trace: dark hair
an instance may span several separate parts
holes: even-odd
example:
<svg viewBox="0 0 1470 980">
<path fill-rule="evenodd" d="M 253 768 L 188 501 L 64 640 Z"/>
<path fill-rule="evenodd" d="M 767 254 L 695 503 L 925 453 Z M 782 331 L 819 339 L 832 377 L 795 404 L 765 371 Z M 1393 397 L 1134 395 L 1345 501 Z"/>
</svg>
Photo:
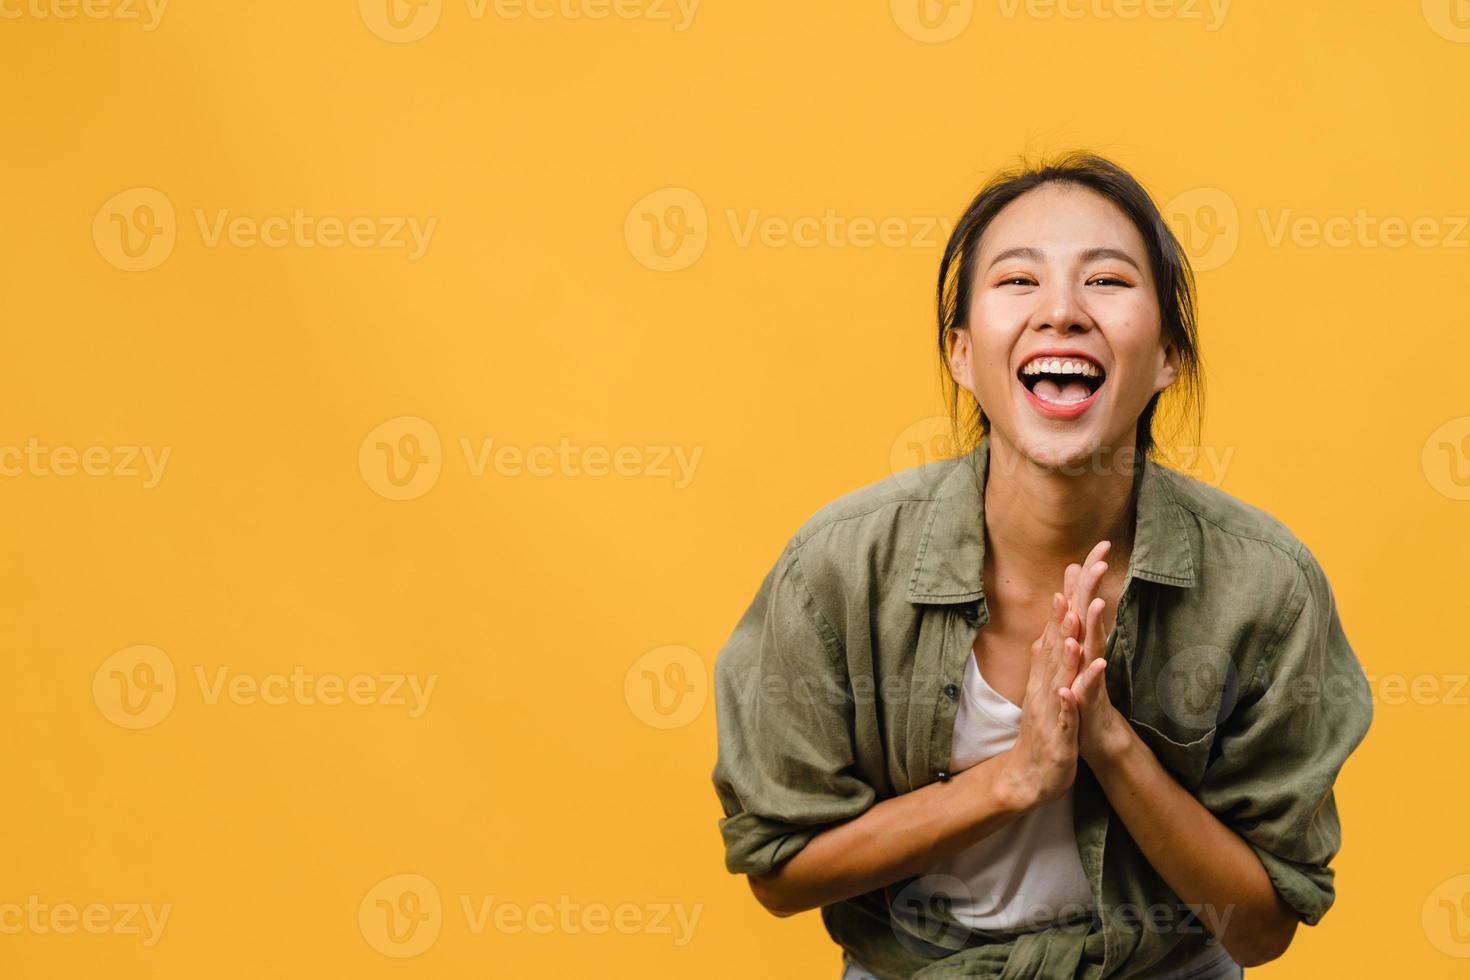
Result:
<svg viewBox="0 0 1470 980">
<path fill-rule="evenodd" d="M 1028 191 L 1050 183 L 1069 183 L 1094 191 L 1118 206 L 1137 228 L 1145 244 L 1156 287 L 1162 334 L 1179 352 L 1179 375 L 1169 389 L 1198 423 L 1203 403 L 1203 385 L 1196 329 L 1195 286 L 1187 256 L 1145 189 L 1125 170 L 1109 160 L 1087 152 L 1072 152 L 1039 164 L 1022 164 L 994 175 L 978 193 L 958 221 L 946 247 L 939 271 L 937 298 L 939 356 L 956 444 L 962 451 L 971 448 L 989 431 L 989 419 L 976 401 L 969 419 L 961 422 L 961 390 L 949 371 L 947 342 L 952 332 L 967 326 L 976 262 L 983 232 L 1003 208 Z M 1138 419 L 1135 443 L 1140 455 L 1155 455 L 1153 421 L 1162 392 L 1154 394 Z"/>
</svg>

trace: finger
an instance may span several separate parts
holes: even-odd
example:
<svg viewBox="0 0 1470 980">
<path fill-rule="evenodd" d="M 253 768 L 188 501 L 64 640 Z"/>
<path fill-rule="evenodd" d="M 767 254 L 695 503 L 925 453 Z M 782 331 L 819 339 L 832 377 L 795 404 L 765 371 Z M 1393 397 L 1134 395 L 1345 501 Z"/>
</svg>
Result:
<svg viewBox="0 0 1470 980">
<path fill-rule="evenodd" d="M 1070 686 L 1076 678 L 1081 656 L 1081 646 L 1075 638 L 1068 636 L 1062 640 L 1062 649 L 1057 670 L 1054 676 L 1054 683 L 1059 685 Z M 1073 615 L 1069 612 L 1068 616 Z"/>
<path fill-rule="evenodd" d="M 1071 687 L 1071 691 L 1082 710 L 1094 708 L 1105 702 L 1107 697 L 1105 684 L 1103 680 L 1107 661 L 1102 659 L 1096 659 L 1079 672 Z"/>
<path fill-rule="evenodd" d="M 1044 653 L 1042 666 L 1044 670 L 1043 677 L 1050 678 L 1053 684 L 1070 683 L 1070 677 L 1065 680 L 1061 679 L 1062 667 L 1065 651 L 1064 644 L 1070 633 L 1075 627 L 1076 616 L 1068 609 L 1063 615 L 1061 624 L 1049 624 L 1044 643 Z"/>
<path fill-rule="evenodd" d="M 1102 634 L 1102 618 L 1106 603 L 1102 597 L 1093 598 L 1086 614 L 1086 626 L 1084 634 L 1084 647 L 1081 663 L 1085 665 L 1102 656 L 1105 651 L 1105 639 Z"/>
<path fill-rule="evenodd" d="M 1067 619 L 1061 625 L 1061 635 L 1068 636 L 1082 643 L 1082 623 L 1083 609 L 1069 604 L 1067 608 Z"/>
<path fill-rule="evenodd" d="M 1057 689 L 1059 705 L 1057 720 L 1057 726 L 1060 731 L 1070 734 L 1076 731 L 1078 724 L 1078 709 L 1070 687 L 1061 687 Z"/>
<path fill-rule="evenodd" d="M 1098 559 L 1089 562 L 1080 573 L 1076 594 L 1074 600 L 1078 609 L 1085 609 L 1095 594 L 1097 587 L 1108 568 L 1108 563 L 1104 560 Z"/>
<path fill-rule="evenodd" d="M 1065 632 L 1071 607 L 1063 593 L 1054 593 L 1052 614 L 1049 618 L 1047 626 L 1050 631 L 1049 643 L 1055 643 Z"/>
<path fill-rule="evenodd" d="M 1055 639 L 1054 648 L 1058 661 L 1064 661 L 1069 640 L 1080 644 L 1081 616 L 1069 607 L 1060 625 Z"/>
<path fill-rule="evenodd" d="M 1067 564 L 1064 574 L 1064 593 L 1070 602 L 1075 595 L 1077 581 L 1084 566 L 1075 563 Z"/>
<path fill-rule="evenodd" d="M 1080 570 L 1079 577 L 1083 577 L 1096 566 L 1098 562 L 1104 561 L 1111 548 L 1111 542 L 1107 540 L 1098 542 L 1079 566 Z"/>
<path fill-rule="evenodd" d="M 1087 615 L 1099 585 L 1108 568 L 1107 561 L 1096 561 L 1084 569 L 1078 584 L 1078 592 L 1074 601 L 1079 617 L 1083 617 Z"/>
<path fill-rule="evenodd" d="M 1089 566 L 1097 561 L 1102 560 L 1109 551 L 1111 547 L 1111 542 L 1107 540 L 1103 540 L 1096 543 L 1082 564 L 1084 568 Z"/>
</svg>

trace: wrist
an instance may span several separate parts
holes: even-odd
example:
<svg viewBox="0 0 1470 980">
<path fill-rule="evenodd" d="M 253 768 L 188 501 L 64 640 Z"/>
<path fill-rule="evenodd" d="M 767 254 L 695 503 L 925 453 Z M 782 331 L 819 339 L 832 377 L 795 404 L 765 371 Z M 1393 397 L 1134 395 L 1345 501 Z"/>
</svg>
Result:
<svg viewBox="0 0 1470 980">
<path fill-rule="evenodd" d="M 1037 807 L 1041 802 L 1038 780 L 1028 777 L 1016 764 L 1014 749 L 1008 749 L 993 757 L 994 764 L 990 782 L 990 793 L 1002 813 L 1013 816 L 1020 816 Z"/>
<path fill-rule="evenodd" d="M 1084 759 L 1095 772 L 1101 769 L 1109 769 L 1121 766 L 1136 742 L 1137 736 L 1132 726 L 1117 709 L 1110 706 L 1104 723 L 1098 726 L 1098 730 L 1083 754 Z"/>
</svg>

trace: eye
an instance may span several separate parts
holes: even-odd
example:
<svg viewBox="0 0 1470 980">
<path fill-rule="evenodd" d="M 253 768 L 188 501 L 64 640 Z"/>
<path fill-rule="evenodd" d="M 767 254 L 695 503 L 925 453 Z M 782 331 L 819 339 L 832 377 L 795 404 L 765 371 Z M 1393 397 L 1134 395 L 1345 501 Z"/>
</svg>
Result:
<svg viewBox="0 0 1470 980">
<path fill-rule="evenodd" d="M 1024 286 L 1035 285 L 1035 281 L 1029 275 L 1017 273 L 998 280 L 995 286 L 1010 285 L 1020 285 Z"/>
<path fill-rule="evenodd" d="M 1109 286 L 1121 286 L 1127 288 L 1133 288 L 1131 283 L 1118 277 L 1109 275 L 1099 275 L 1087 281 L 1090 285 L 1095 284 Z"/>
</svg>

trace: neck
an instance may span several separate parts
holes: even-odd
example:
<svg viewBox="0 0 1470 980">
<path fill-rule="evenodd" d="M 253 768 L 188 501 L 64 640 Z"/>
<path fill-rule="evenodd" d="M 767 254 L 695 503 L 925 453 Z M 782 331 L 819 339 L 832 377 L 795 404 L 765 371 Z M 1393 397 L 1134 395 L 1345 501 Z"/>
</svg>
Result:
<svg viewBox="0 0 1470 980">
<path fill-rule="evenodd" d="M 1107 560 L 1110 570 L 1123 570 L 1131 553 L 1135 517 L 1132 504 L 1135 453 L 1132 447 L 1103 456 L 1092 453 L 1091 461 L 1107 460 L 1106 465 L 1082 464 L 1053 470 L 1038 465 L 1013 445 L 992 435 L 984 494 L 986 561 L 994 567 L 1016 570 L 1006 576 L 1053 590 L 1060 589 L 1060 572 L 1069 563 L 1083 561 L 1094 545 L 1103 539 L 1112 542 Z"/>
</svg>

